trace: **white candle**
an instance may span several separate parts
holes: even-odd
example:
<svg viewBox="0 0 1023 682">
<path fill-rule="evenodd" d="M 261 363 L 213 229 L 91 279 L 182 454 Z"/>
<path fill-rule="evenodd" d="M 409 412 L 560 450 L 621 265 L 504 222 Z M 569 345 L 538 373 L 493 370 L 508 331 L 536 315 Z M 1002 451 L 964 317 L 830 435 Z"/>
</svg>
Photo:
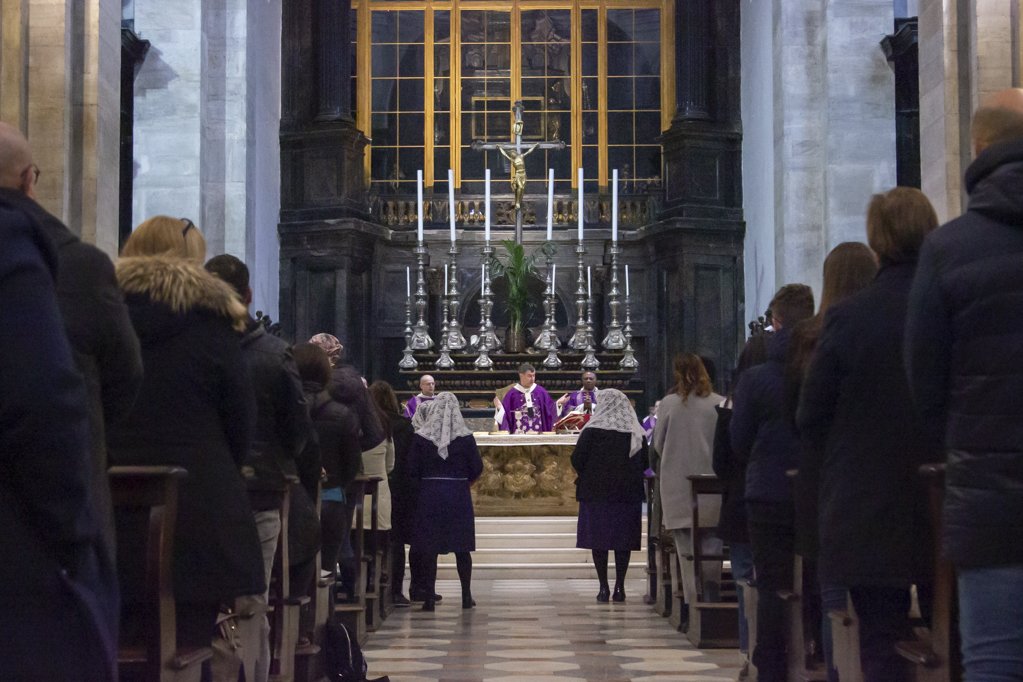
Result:
<svg viewBox="0 0 1023 682">
<path fill-rule="evenodd" d="M 409 298 L 411 297 L 410 274 L 410 269 L 407 265 L 406 270 L 406 281 L 407 297 Z"/>
<path fill-rule="evenodd" d="M 485 241 L 489 242 L 491 238 L 490 206 L 491 186 L 491 173 L 489 168 L 485 168 L 485 205 L 484 209 L 485 215 Z"/>
<path fill-rule="evenodd" d="M 587 293 L 588 297 L 592 297 L 591 282 L 591 267 L 587 265 Z"/>
<path fill-rule="evenodd" d="M 583 241 L 584 217 L 584 172 L 583 168 L 578 168 L 578 240 Z"/>
<path fill-rule="evenodd" d="M 445 264 L 444 269 L 444 295 L 447 296 L 448 294 L 448 275 L 449 273 L 448 268 L 448 264 Z"/>
<path fill-rule="evenodd" d="M 616 243 L 618 238 L 618 169 L 613 169 L 612 192 L 612 239 L 613 243 Z"/>
<path fill-rule="evenodd" d="M 629 265 L 625 263 L 625 289 L 626 297 L 630 296 L 629 272 Z"/>
<path fill-rule="evenodd" d="M 422 243 L 424 236 L 423 199 L 423 172 L 420 168 L 417 172 L 417 218 L 418 222 L 417 237 L 418 241 Z"/>
<path fill-rule="evenodd" d="M 555 291 L 556 273 L 556 264 L 552 264 L 552 272 L 551 274 L 552 284 L 551 288 L 553 293 Z"/>
<path fill-rule="evenodd" d="M 549 169 L 548 182 L 548 200 L 547 223 L 547 241 L 552 241 L 553 233 L 553 212 L 554 190 L 554 168 Z"/>
<path fill-rule="evenodd" d="M 454 178 L 453 169 L 448 169 L 449 193 L 449 203 L 450 225 L 450 239 L 453 245 L 456 240 L 456 210 L 454 188 Z"/>
<path fill-rule="evenodd" d="M 481 266 L 482 273 L 481 280 L 481 293 L 486 293 L 486 263 L 484 262 Z"/>
</svg>

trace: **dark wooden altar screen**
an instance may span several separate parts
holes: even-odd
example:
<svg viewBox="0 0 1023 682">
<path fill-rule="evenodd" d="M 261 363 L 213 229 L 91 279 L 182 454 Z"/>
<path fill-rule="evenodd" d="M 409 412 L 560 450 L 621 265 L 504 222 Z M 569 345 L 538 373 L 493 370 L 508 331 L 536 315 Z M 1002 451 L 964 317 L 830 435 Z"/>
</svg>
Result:
<svg viewBox="0 0 1023 682">
<path fill-rule="evenodd" d="M 281 160 L 282 167 L 281 250 L 281 321 L 285 338 L 300 340 L 326 330 L 342 338 L 349 360 L 369 377 L 389 379 L 398 389 L 408 387 L 397 366 L 404 343 L 405 266 L 415 267 L 415 186 L 395 179 L 393 195 L 384 196 L 376 183 L 368 187 L 365 158 L 370 142 L 352 116 L 354 42 L 335 38 L 354 34 L 350 0 L 294 0 L 283 5 Z M 641 378 L 640 408 L 664 394 L 671 381 L 671 359 L 675 353 L 692 350 L 715 361 L 720 369 L 732 366 L 742 340 L 744 320 L 742 247 L 745 228 L 742 215 L 738 0 L 676 0 L 671 7 L 674 42 L 661 48 L 674 50 L 674 118 L 659 138 L 663 181 L 628 184 L 622 188 L 620 220 L 621 264 L 629 263 L 632 279 L 632 322 Z M 477 219 L 483 196 L 476 182 L 465 181 L 456 199 L 460 253 L 461 316 L 467 338 L 479 323 L 479 257 L 484 225 Z M 593 188 L 587 167 L 585 219 L 587 262 L 594 266 L 597 338 L 603 338 L 608 284 L 605 280 L 610 242 L 610 188 Z M 575 323 L 575 194 L 557 184 L 556 229 L 563 239 L 556 257 L 560 336 L 566 340 Z M 448 204 L 445 185 L 426 195 L 431 329 L 438 329 L 443 265 L 447 260 Z M 546 197 L 533 193 L 533 182 L 527 190 L 525 246 L 530 250 L 543 242 Z M 504 183 L 494 188 L 494 240 L 511 237 L 509 191 Z"/>
</svg>

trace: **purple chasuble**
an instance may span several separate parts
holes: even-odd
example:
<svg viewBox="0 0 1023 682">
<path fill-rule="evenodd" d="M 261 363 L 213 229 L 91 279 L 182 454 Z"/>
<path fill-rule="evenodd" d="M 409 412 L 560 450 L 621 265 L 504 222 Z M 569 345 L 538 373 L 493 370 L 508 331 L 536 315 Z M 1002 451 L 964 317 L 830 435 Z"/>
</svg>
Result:
<svg viewBox="0 0 1023 682">
<path fill-rule="evenodd" d="M 504 412 L 501 428 L 511 433 L 538 433 L 552 431 L 556 418 L 556 407 L 553 400 L 545 389 L 534 383 L 531 393 L 532 408 L 531 415 L 527 405 L 527 399 L 525 393 L 513 387 L 506 395 L 502 401 Z"/>
<path fill-rule="evenodd" d="M 404 416 L 411 420 L 415 413 L 419 405 L 425 402 L 433 400 L 436 396 L 425 396 L 420 393 L 420 394 L 409 399 L 404 410 Z"/>
<path fill-rule="evenodd" d="M 640 423 L 645 432 L 648 444 L 652 443 L 653 434 L 656 427 L 657 419 L 657 415 L 649 415 Z"/>
</svg>

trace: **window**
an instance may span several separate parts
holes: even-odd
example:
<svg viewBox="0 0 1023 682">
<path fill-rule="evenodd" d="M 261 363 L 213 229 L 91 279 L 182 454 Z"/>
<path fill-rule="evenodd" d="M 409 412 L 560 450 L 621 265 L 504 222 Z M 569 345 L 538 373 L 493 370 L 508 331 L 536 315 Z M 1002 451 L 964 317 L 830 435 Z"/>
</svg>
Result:
<svg viewBox="0 0 1023 682">
<path fill-rule="evenodd" d="M 500 0 L 454 2 L 402 0 L 399 10 L 387 0 L 372 0 L 354 9 L 358 17 L 355 66 L 355 109 L 359 126 L 371 139 L 366 170 L 374 193 L 413 193 L 417 169 L 423 169 L 427 187 L 446 192 L 448 168 L 454 169 L 457 184 L 463 193 L 482 194 L 484 170 L 490 167 L 497 194 L 508 180 L 508 163 L 497 151 L 479 152 L 471 149 L 472 141 L 510 142 L 515 100 L 524 102 L 523 144 L 559 140 L 568 144 L 565 150 L 537 150 L 527 157 L 528 193 L 545 193 L 547 168 L 555 169 L 556 191 L 569 194 L 576 186 L 575 168 L 584 167 L 588 193 L 607 185 L 612 169 L 618 169 L 623 191 L 641 191 L 661 180 L 661 157 L 658 139 L 667 102 L 662 72 L 661 37 L 665 13 L 672 11 L 671 0 L 565 0 L 548 6 Z"/>
</svg>

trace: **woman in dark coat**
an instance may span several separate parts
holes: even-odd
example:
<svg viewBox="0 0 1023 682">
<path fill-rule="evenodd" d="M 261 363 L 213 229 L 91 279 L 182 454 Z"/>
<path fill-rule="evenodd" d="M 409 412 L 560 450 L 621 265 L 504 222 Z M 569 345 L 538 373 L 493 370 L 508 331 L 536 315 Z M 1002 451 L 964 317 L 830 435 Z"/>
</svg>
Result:
<svg viewBox="0 0 1023 682">
<path fill-rule="evenodd" d="M 615 602 L 625 602 L 624 582 L 632 551 L 640 550 L 642 529 L 642 504 L 644 500 L 643 473 L 649 465 L 645 433 L 628 398 L 618 390 L 606 389 L 601 391 L 594 415 L 581 432 L 570 460 L 577 473 L 576 496 L 580 503 L 576 546 L 591 550 L 599 581 L 598 602 L 607 603 L 611 594 L 608 582 L 608 558 L 610 550 L 614 552 L 616 581 L 613 596 Z"/>
<path fill-rule="evenodd" d="M 412 422 L 416 432 L 409 453 L 408 477 L 417 481 L 419 490 L 412 540 L 412 551 L 421 553 L 423 558 L 423 579 L 425 594 L 423 610 L 433 611 L 438 554 L 456 553 L 457 569 L 462 591 L 462 608 L 467 609 L 476 606 L 471 594 L 471 552 L 475 550 L 475 526 L 470 486 L 482 473 L 483 464 L 476 442 L 461 415 L 457 399 L 452 393 L 444 392 L 418 408 Z"/>
<path fill-rule="evenodd" d="M 410 602 L 403 594 L 404 573 L 406 557 L 405 544 L 411 544 L 411 533 L 415 510 L 416 495 L 415 482 L 408 477 L 408 455 L 415 432 L 410 419 L 403 416 L 396 396 L 389 383 L 375 380 L 369 387 L 370 394 L 386 422 L 386 427 L 394 446 L 394 467 L 388 475 L 388 481 L 391 492 L 391 527 L 389 540 L 392 552 L 392 561 L 390 578 L 393 604 L 400 607 L 410 606 Z M 421 592 L 418 584 L 421 573 L 418 555 L 413 554 L 408 557 L 411 571 L 410 593 Z"/>
<path fill-rule="evenodd" d="M 108 442 L 111 465 L 175 465 L 189 471 L 180 484 L 174 553 L 174 588 L 179 646 L 208 645 L 213 635 L 216 614 L 221 603 L 232 603 L 237 596 L 263 593 L 265 589 L 261 548 L 243 479 L 238 469 L 249 448 L 255 411 L 252 388 L 240 346 L 240 333 L 245 327 L 247 312 L 229 285 L 204 270 L 205 241 L 191 222 L 160 216 L 140 224 L 126 244 L 116 271 L 142 351 L 145 377 L 137 400 L 128 417 L 111 430 Z"/>
<path fill-rule="evenodd" d="M 914 409 L 905 372 L 902 349 L 908 297 L 917 255 L 925 235 L 937 226 L 937 217 L 927 198 L 917 189 L 898 188 L 873 198 L 868 211 L 867 230 L 869 243 L 880 258 L 881 268 L 872 284 L 829 311 L 802 389 L 797 418 L 802 435 L 823 458 L 820 464 L 819 557 L 821 580 L 847 586 L 860 621 L 861 664 L 866 681 L 908 679 L 893 644 L 909 632 L 910 586 L 922 575 L 917 566 L 929 559 L 925 505 L 916 479 L 918 466 L 934 458 L 927 445 L 930 441 Z"/>
</svg>

